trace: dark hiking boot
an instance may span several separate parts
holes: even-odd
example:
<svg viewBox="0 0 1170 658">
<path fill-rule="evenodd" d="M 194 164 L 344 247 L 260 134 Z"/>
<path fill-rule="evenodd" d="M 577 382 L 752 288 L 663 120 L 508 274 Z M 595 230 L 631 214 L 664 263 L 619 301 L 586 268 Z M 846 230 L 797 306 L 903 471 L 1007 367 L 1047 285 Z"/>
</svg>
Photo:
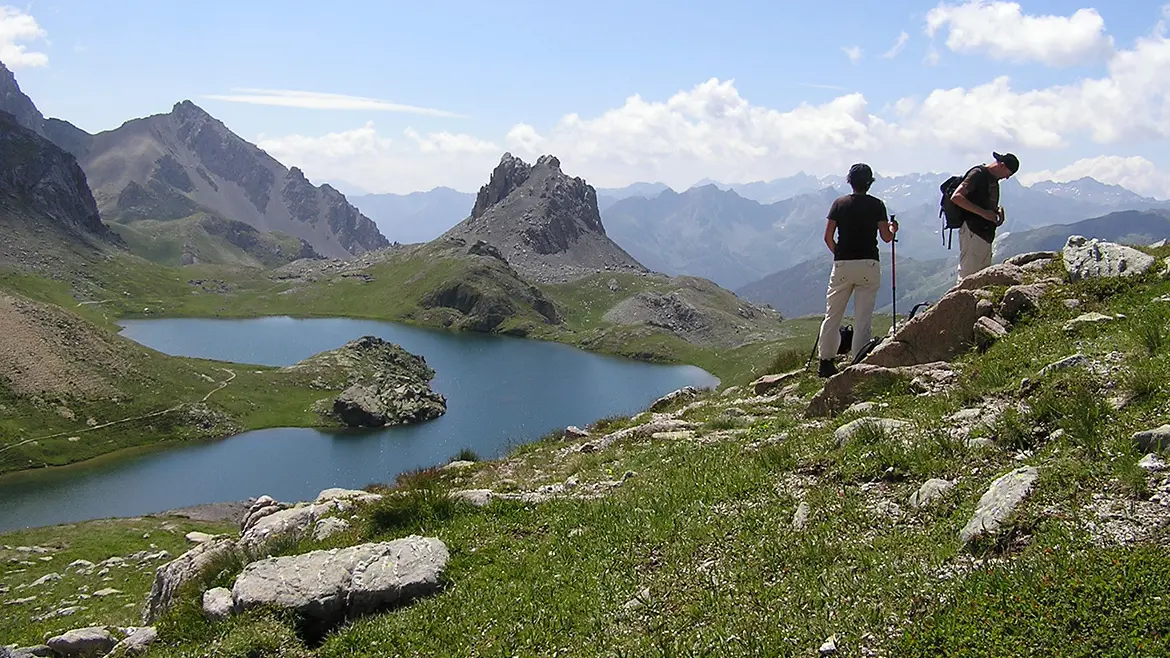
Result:
<svg viewBox="0 0 1170 658">
<path fill-rule="evenodd" d="M 834 376 L 838 372 L 832 359 L 821 359 L 819 362 L 818 376 L 827 378 Z"/>
</svg>

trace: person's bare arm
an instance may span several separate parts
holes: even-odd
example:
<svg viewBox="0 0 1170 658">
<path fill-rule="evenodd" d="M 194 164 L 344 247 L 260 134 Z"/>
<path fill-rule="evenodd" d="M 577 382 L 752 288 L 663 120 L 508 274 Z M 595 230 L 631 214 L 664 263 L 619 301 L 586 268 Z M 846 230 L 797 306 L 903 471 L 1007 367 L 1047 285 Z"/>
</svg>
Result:
<svg viewBox="0 0 1170 658">
<path fill-rule="evenodd" d="M 891 242 L 894 238 L 897 231 L 897 222 L 896 220 L 891 223 L 885 221 L 879 222 L 878 229 L 882 240 L 887 243 Z"/>
<path fill-rule="evenodd" d="M 835 239 L 836 221 L 829 219 L 827 219 L 824 236 L 824 240 L 830 252 L 835 255 L 836 245 Z"/>
<path fill-rule="evenodd" d="M 992 210 L 983 208 L 970 201 L 966 196 L 968 188 L 965 181 L 956 190 L 952 196 L 952 200 L 958 207 L 973 213 L 991 222 L 996 222 L 998 218 L 998 213 Z"/>
</svg>

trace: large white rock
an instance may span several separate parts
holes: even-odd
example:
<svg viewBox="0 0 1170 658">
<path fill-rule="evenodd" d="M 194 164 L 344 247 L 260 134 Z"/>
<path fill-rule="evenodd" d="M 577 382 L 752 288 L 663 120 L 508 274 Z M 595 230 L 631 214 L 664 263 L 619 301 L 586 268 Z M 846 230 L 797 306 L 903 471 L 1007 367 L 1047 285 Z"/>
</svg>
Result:
<svg viewBox="0 0 1170 658">
<path fill-rule="evenodd" d="M 249 564 L 237 578 L 232 589 L 235 611 L 243 612 L 253 608 L 270 605 L 295 611 L 313 628 L 321 630 L 339 622 L 428 595 L 439 589 L 441 576 L 449 558 L 447 547 L 441 540 L 413 535 L 403 539 L 285 557 L 269 558 Z"/>
<path fill-rule="evenodd" d="M 218 587 L 207 591 L 203 594 L 202 601 L 202 607 L 205 615 L 212 619 L 219 620 L 227 618 L 233 612 L 234 602 L 231 590 L 222 587 Z"/>
</svg>

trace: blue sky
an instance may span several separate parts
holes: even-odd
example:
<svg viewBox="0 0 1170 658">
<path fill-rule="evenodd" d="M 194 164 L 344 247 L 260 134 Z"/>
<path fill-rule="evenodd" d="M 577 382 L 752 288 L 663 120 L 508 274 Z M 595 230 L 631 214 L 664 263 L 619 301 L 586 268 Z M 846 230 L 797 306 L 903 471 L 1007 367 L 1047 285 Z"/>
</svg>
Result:
<svg viewBox="0 0 1170 658">
<path fill-rule="evenodd" d="M 1163 4 L 1141 0 L 1094 5 L 1083 2 L 859 2 L 811 3 L 751 2 L 690 3 L 601 1 L 584 4 L 507 1 L 414 3 L 392 2 L 109 2 L 41 0 L 7 8 L 0 19 L 0 53 L 45 115 L 64 118 L 91 132 L 114 128 L 130 118 L 168 111 L 177 100 L 194 100 L 240 135 L 317 180 L 344 180 L 368 190 L 404 192 L 444 184 L 467 190 L 479 186 L 505 149 L 529 158 L 548 150 L 560 156 L 565 170 L 604 187 L 657 179 L 682 188 L 705 176 L 726 181 L 766 179 L 799 171 L 834 173 L 855 159 L 871 160 L 879 172 L 958 169 L 998 148 L 1016 150 L 1028 171 L 1068 176 L 1086 172 L 1160 196 L 1170 196 L 1165 138 L 1170 132 L 1169 110 L 1149 98 L 1104 103 L 1081 81 L 1123 79 L 1111 96 L 1170 88 L 1156 70 L 1166 39 L 1156 33 Z M 234 102 L 210 96 L 256 96 L 255 89 L 352 96 L 442 111 L 426 113 L 365 109 L 320 109 Z M 1146 51 L 1127 58 L 1139 39 L 1155 36 Z M 1147 125 L 1125 127 L 1122 120 L 1147 114 Z M 35 36 L 15 21 L 31 19 L 40 30 Z M 1110 120 L 1118 125 L 1117 134 L 1099 138 Z M 975 91 L 1006 75 L 1008 85 Z M 1132 60 L 1149 61 L 1150 70 L 1133 71 Z M 1107 105 L 1099 117 L 1074 116 Z M 635 94 L 648 105 L 629 104 Z M 856 61 L 845 50 L 861 49 Z M 902 49 L 890 52 L 905 33 Z"/>
</svg>

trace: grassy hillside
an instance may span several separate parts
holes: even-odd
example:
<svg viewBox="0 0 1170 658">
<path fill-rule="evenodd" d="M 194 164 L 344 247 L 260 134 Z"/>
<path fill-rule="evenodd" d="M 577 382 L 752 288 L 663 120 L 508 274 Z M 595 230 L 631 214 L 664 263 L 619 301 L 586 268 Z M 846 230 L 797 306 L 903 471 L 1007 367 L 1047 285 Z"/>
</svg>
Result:
<svg viewBox="0 0 1170 658">
<path fill-rule="evenodd" d="M 443 592 L 408 607 L 366 617 L 332 631 L 319 646 L 304 643 L 291 616 L 260 609 L 223 622 L 208 622 L 199 611 L 198 594 L 211 582 L 231 585 L 233 570 L 211 574 L 159 623 L 161 638 L 151 656 L 614 655 L 812 656 L 831 636 L 839 655 L 1160 656 L 1170 651 L 1170 507 L 1170 472 L 1145 469 L 1133 433 L 1165 424 L 1170 392 L 1170 304 L 1156 300 L 1170 294 L 1170 282 L 1155 272 L 1140 278 L 1060 284 L 991 348 L 959 357 L 953 384 L 925 394 L 898 378 L 863 394 L 872 407 L 822 419 L 803 416 L 808 400 L 821 384 L 812 374 L 799 375 L 784 392 L 759 398 L 744 390 L 703 395 L 651 414 L 596 423 L 589 439 L 551 436 L 496 462 L 412 474 L 381 490 L 388 497 L 361 509 L 351 530 L 326 541 L 276 546 L 275 555 L 418 534 L 441 538 L 451 551 Z M 1023 466 L 1039 470 L 1034 488 L 995 534 L 968 545 L 958 538 L 986 489 L 1000 476 Z M 834 433 L 848 422 L 866 416 L 903 420 L 910 426 L 885 430 L 869 424 L 841 442 Z M 946 479 L 953 486 L 932 503 L 917 508 L 910 498 L 930 478 Z M 495 492 L 484 508 L 458 501 L 449 493 L 470 488 Z M 1116 319 L 1066 331 L 1066 322 L 1085 312 L 1102 312 Z M 16 642 L 38 642 L 42 628 L 22 621 L 12 625 Z M 1040 375 L 1043 368 L 1078 352 L 1084 364 Z M 646 423 L 670 418 L 673 432 L 662 433 Z M 129 583 L 124 590 L 141 600 L 146 587 Z M 597 437 L 638 426 L 609 443 Z M 10 588 L 33 578 L 6 575 Z"/>
<path fill-rule="evenodd" d="M 182 219 L 161 221 L 149 220 L 110 224 L 111 228 L 124 240 L 132 252 L 152 262 L 173 267 L 197 263 L 235 265 L 255 267 L 276 267 L 300 258 L 314 256 L 312 249 L 298 239 L 280 232 L 262 233 L 243 223 L 222 219 L 202 212 Z"/>
</svg>

